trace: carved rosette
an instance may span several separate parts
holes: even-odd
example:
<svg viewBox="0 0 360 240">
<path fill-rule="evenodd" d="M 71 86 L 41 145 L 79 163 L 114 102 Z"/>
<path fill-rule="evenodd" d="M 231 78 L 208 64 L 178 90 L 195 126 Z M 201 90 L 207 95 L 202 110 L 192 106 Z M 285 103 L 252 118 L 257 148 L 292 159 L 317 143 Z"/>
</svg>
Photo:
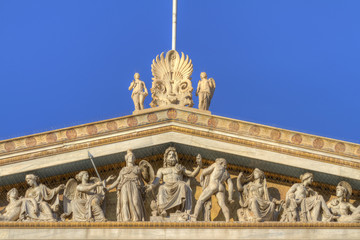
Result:
<svg viewBox="0 0 360 240">
<path fill-rule="evenodd" d="M 188 56 L 185 57 L 184 53 L 181 53 L 181 58 L 178 52 L 174 50 L 167 51 L 165 58 L 163 52 L 159 58 L 159 54 L 153 61 L 152 66 L 153 81 L 151 90 L 152 96 L 152 101 L 150 104 L 151 107 L 164 106 L 171 104 L 174 104 L 182 106 L 187 106 L 192 107 L 194 104 L 192 98 L 192 93 L 193 89 L 191 81 L 191 75 L 193 71 L 193 66 L 191 60 Z"/>
</svg>

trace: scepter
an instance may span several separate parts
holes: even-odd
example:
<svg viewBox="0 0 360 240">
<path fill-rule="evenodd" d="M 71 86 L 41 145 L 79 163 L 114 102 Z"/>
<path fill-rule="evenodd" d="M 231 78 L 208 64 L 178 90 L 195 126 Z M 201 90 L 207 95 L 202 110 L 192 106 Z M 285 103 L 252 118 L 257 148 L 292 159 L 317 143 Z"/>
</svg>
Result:
<svg viewBox="0 0 360 240">
<path fill-rule="evenodd" d="M 88 155 L 94 168 L 97 175 L 100 180 L 101 181 L 102 181 L 100 176 L 97 170 L 95 163 L 94 163 L 92 154 L 88 151 Z M 103 186 L 106 187 L 105 184 L 105 182 L 103 182 Z"/>
</svg>

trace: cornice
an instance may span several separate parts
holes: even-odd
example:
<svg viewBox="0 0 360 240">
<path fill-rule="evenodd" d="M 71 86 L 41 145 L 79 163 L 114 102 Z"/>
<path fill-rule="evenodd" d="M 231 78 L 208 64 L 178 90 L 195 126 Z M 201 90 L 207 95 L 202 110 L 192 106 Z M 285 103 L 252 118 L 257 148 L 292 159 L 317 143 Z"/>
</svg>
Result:
<svg viewBox="0 0 360 240">
<path fill-rule="evenodd" d="M 39 157 L 52 155 L 105 144 L 166 132 L 173 131 L 234 143 L 281 153 L 360 169 L 360 145 L 356 144 L 278 128 L 212 115 L 190 107 L 168 107 L 147 109 L 139 112 L 135 115 L 131 115 L 62 129 L 6 140 L 0 142 L 0 165 L 9 164 Z M 179 123 L 184 127 L 172 126 L 161 127 L 165 123 Z M 200 130 L 193 130 L 190 126 L 195 127 Z M 126 132 L 132 132 L 126 134 L 118 135 Z M 350 157 L 350 161 L 343 159 Z M 152 126 L 151 130 L 145 129 Z"/>
</svg>

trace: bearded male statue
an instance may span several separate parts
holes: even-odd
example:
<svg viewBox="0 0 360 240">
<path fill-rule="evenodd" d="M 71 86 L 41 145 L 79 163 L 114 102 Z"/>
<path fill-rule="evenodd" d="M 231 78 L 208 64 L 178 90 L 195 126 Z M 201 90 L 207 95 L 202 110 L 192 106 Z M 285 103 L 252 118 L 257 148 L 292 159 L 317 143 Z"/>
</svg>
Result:
<svg viewBox="0 0 360 240">
<path fill-rule="evenodd" d="M 148 189 L 148 191 L 153 189 L 158 186 L 160 186 L 158 191 L 156 205 L 156 212 L 163 217 L 167 217 L 169 213 L 184 213 L 188 216 L 190 213 L 192 206 L 192 191 L 189 184 L 188 178 L 195 177 L 197 176 L 202 166 L 202 159 L 199 153 L 196 158 L 197 166 L 194 171 L 187 170 L 184 166 L 179 163 L 178 156 L 175 147 L 170 147 L 165 150 L 163 167 L 158 170 L 156 177 L 151 185 Z M 160 181 L 161 179 L 163 183 L 160 185 Z"/>
</svg>

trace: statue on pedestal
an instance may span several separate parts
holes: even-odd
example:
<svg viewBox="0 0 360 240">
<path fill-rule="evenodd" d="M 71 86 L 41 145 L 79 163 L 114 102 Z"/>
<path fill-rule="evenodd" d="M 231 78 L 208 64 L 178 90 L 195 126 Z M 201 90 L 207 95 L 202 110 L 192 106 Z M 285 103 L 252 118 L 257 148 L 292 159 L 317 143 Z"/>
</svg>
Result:
<svg viewBox="0 0 360 240">
<path fill-rule="evenodd" d="M 192 207 L 192 191 L 189 185 L 189 178 L 197 176 L 199 172 L 202 165 L 202 159 L 199 153 L 196 158 L 197 165 L 198 165 L 194 171 L 187 170 L 184 166 L 180 164 L 176 150 L 174 147 L 170 147 L 165 150 L 163 167 L 158 170 L 156 177 L 148 191 L 151 190 L 160 185 L 157 195 L 157 201 L 155 206 L 153 203 L 153 207 L 157 207 L 157 213 L 164 217 L 168 216 L 169 213 L 184 213 L 188 216 L 184 216 L 184 218 L 188 218 Z M 159 185 L 162 179 L 163 184 Z"/>
<path fill-rule="evenodd" d="M 202 110 L 209 110 L 210 103 L 214 93 L 216 87 L 215 82 L 213 78 L 207 79 L 207 74 L 204 72 L 203 71 L 200 75 L 201 80 L 199 80 L 196 92 L 196 96 L 199 96 L 199 103 L 198 108 Z"/>
<path fill-rule="evenodd" d="M 146 87 L 144 82 L 140 80 L 140 76 L 139 73 L 135 73 L 134 75 L 134 79 L 131 83 L 129 87 L 130 92 L 132 90 L 133 90 L 131 96 L 133 100 L 135 108 L 135 110 L 143 110 L 144 108 L 144 101 L 147 95 L 148 95 L 148 91 Z"/>
<path fill-rule="evenodd" d="M 240 194 L 239 205 L 240 203 L 240 208 L 237 213 L 238 215 L 239 221 L 261 222 L 266 221 L 274 221 L 274 215 L 277 206 L 281 206 L 282 202 L 275 199 L 271 200 L 269 194 L 267 186 L 267 182 L 265 177 L 264 172 L 257 168 L 255 168 L 251 175 L 245 177 L 242 172 L 238 175 L 237 182 L 237 187 Z"/>
<path fill-rule="evenodd" d="M 115 178 L 114 176 L 110 176 L 107 180 L 101 182 L 99 178 L 93 177 L 89 179 L 89 175 L 87 171 L 82 171 L 76 175 L 74 180 L 72 177 L 67 183 L 64 193 L 64 211 L 65 213 L 61 215 L 62 221 L 72 213 L 72 221 L 78 221 L 101 222 L 106 221 L 103 209 L 103 203 L 105 196 L 104 185 L 109 181 Z M 81 183 L 79 185 L 77 181 Z"/>
<path fill-rule="evenodd" d="M 349 199 L 352 193 L 352 188 L 350 184 L 344 181 L 342 181 L 337 185 L 336 190 L 336 198 L 330 201 L 327 205 L 333 215 L 337 216 L 337 222 L 359 223 L 360 221 L 360 207 L 355 208 L 350 202 L 349 204 Z"/>
<path fill-rule="evenodd" d="M 145 210 L 144 205 L 145 191 L 145 187 L 143 179 L 145 179 L 149 182 L 153 180 L 154 176 L 153 170 L 150 164 L 146 160 L 142 160 L 138 166 L 135 165 L 135 156 L 131 150 L 128 150 L 125 156 L 126 166 L 120 170 L 118 178 L 106 189 L 110 190 L 116 187 L 117 189 L 117 206 L 116 210 L 117 216 L 117 221 L 145 221 Z"/>
<path fill-rule="evenodd" d="M 224 183 L 227 182 L 229 189 L 228 188 L 229 196 L 229 202 L 232 203 L 234 202 L 233 197 L 233 184 L 229 174 L 227 170 L 227 161 L 223 158 L 217 158 L 213 164 L 209 167 L 203 170 L 200 176 L 200 180 L 203 190 L 195 206 L 194 213 L 192 217 L 196 220 L 202 207 L 206 204 L 206 205 L 210 204 L 206 202 L 211 201 L 211 196 L 215 194 L 219 205 L 225 217 L 226 222 L 230 222 L 230 215 L 229 210 L 225 203 L 225 189 Z M 210 214 L 209 213 L 205 214 L 205 221 L 210 221 Z"/>
<path fill-rule="evenodd" d="M 290 188 L 286 194 L 286 197 L 284 211 L 280 222 L 293 222 L 297 221 L 304 222 L 313 222 L 320 221 L 329 222 L 335 219 L 335 218 L 331 213 L 324 200 L 324 198 L 315 191 L 308 186 L 313 182 L 313 173 L 306 173 L 300 176 L 301 183 L 296 183 Z"/>
<path fill-rule="evenodd" d="M 25 194 L 25 199 L 22 205 L 20 216 L 20 220 L 29 221 L 57 221 L 57 213 L 59 209 L 59 194 L 60 190 L 64 189 L 65 185 L 63 184 L 53 189 L 51 189 L 44 185 L 39 183 L 39 177 L 33 174 L 28 174 L 25 178 L 27 183 L 29 186 Z M 53 200 L 51 205 L 46 201 L 50 201 Z"/>
</svg>

